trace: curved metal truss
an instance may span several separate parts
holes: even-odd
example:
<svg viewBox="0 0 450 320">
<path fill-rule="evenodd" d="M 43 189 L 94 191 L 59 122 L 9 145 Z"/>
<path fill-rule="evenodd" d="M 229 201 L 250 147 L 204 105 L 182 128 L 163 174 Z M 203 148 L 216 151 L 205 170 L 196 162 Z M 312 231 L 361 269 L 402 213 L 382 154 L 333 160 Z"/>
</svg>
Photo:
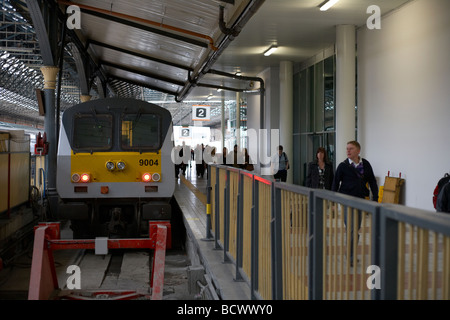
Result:
<svg viewBox="0 0 450 320">
<path fill-rule="evenodd" d="M 91 39 L 86 43 L 80 40 L 79 35 L 72 31 L 66 33 L 53 30 L 52 51 L 61 50 L 61 41 L 64 42 L 63 57 L 52 57 L 56 65 L 62 60 L 62 73 L 58 74 L 56 93 L 57 111 L 62 112 L 69 107 L 80 102 L 81 95 L 89 94 L 92 99 L 111 96 L 132 97 L 160 104 L 171 112 L 175 122 L 185 125 L 191 123 L 191 105 L 201 103 L 211 106 L 211 121 L 207 124 L 212 127 L 221 125 L 221 110 L 229 110 L 230 101 L 210 100 L 212 95 L 196 94 L 198 101 L 186 101 L 177 99 L 182 92 L 166 88 L 168 84 L 175 88 L 181 86 L 183 95 L 197 86 L 212 89 L 219 87 L 242 91 L 248 84 L 228 85 L 222 79 L 217 83 L 216 74 L 208 72 L 209 84 L 203 84 L 191 78 L 172 82 L 169 76 L 162 77 L 150 72 L 152 63 L 159 63 L 155 70 L 163 66 L 169 69 L 168 74 L 174 69 L 178 70 L 172 77 L 185 76 L 184 68 L 191 73 L 193 69 L 147 55 L 107 44 L 102 44 L 97 40 Z M 0 121 L 25 124 L 43 128 L 44 117 L 40 116 L 36 89 L 43 89 L 43 76 L 40 70 L 48 54 L 47 50 L 41 50 L 37 35 L 41 33 L 42 25 L 35 26 L 31 16 L 33 12 L 23 0 L 0 0 L 1 11 L 0 16 Z M 146 67 L 140 70 L 104 60 L 117 54 L 128 55 L 127 59 L 139 59 Z M 44 13 L 55 7 L 61 1 L 51 0 L 36 0 L 41 7 L 48 6 Z M 154 30 L 150 32 L 142 26 L 133 25 L 134 32 L 149 34 L 156 37 L 160 34 Z M 179 40 L 172 39 L 175 35 L 165 34 L 168 48 Z M 115 26 L 121 30 L 126 26 L 130 28 L 125 21 L 115 19 Z M 92 58 L 91 53 L 98 51 L 106 53 L 106 58 Z M 83 18 L 88 22 L 99 17 L 90 11 Z M 191 44 L 190 40 L 183 38 L 187 45 L 196 48 L 197 44 Z M 101 18 L 114 19 L 108 15 Z M 164 84 L 162 89 L 155 84 Z M 224 118 L 230 118 L 227 111 Z M 131 43 L 132 47 L 140 43 Z M 185 61 L 186 65 L 194 64 Z M 212 18 L 212 24 L 217 18 Z M 196 61 L 196 55 L 191 56 Z M 211 58 L 210 63 L 216 60 Z M 180 73 L 179 68 L 184 70 Z"/>
<path fill-rule="evenodd" d="M 44 117 L 39 115 L 39 108 L 35 89 L 43 89 L 44 81 L 40 68 L 44 65 L 40 52 L 39 44 L 26 7 L 18 1 L 12 0 L 0 0 L 1 11 L 0 16 L 1 25 L 0 30 L 0 120 L 39 127 L 43 127 Z M 63 61 L 63 71 L 60 92 L 60 111 L 63 112 L 67 108 L 80 102 L 80 85 L 75 63 L 70 44 L 65 46 Z M 174 100 L 173 96 L 113 78 L 108 84 L 109 92 L 113 92 L 116 96 L 142 98 L 147 100 Z M 90 91 L 91 98 L 98 98 L 99 92 L 96 81 L 94 82 Z"/>
<path fill-rule="evenodd" d="M 26 11 L 21 11 L 20 6 L 13 5 L 12 1 L 2 0 L 0 4 L 2 8 L 0 15 L 1 26 L 0 31 L 0 119 L 10 122 L 30 124 L 34 126 L 42 126 L 44 121 L 39 112 L 36 89 L 43 89 L 43 76 L 40 69 L 43 65 L 38 42 L 33 28 L 26 17 Z M 64 110 L 68 107 L 79 102 L 80 95 L 77 76 L 71 54 L 67 50 L 64 54 L 64 60 L 61 87 L 60 111 Z"/>
</svg>

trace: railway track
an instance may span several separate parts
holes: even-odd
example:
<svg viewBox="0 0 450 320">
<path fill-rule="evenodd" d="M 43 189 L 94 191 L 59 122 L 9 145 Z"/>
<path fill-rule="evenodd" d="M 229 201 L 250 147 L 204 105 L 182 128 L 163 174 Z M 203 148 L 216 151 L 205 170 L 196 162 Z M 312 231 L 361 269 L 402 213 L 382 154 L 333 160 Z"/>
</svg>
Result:
<svg viewBox="0 0 450 320">
<path fill-rule="evenodd" d="M 154 256 L 154 250 L 148 249 L 121 249 L 109 250 L 108 254 L 95 254 L 95 249 L 74 249 L 70 250 L 55 250 L 53 254 L 56 277 L 60 289 L 53 293 L 51 299 L 150 299 L 152 294 L 151 282 L 152 278 L 152 268 Z M 187 271 L 189 259 L 183 247 L 178 246 L 174 248 L 166 250 L 164 261 L 164 280 L 161 298 L 165 300 L 190 300 L 195 298 L 194 294 L 189 293 Z M 16 262 L 5 268 L 0 273 L 0 300 L 24 300 L 28 298 L 32 260 L 32 247 L 29 252 L 18 258 Z"/>
<path fill-rule="evenodd" d="M 80 290 L 73 290 L 69 289 L 74 283 L 71 275 L 67 273 L 63 275 L 63 269 L 58 277 L 62 289 L 59 295 L 61 299 L 131 299 L 136 300 L 151 299 L 152 290 L 151 285 L 151 277 L 152 255 L 150 251 L 136 250 L 119 250 L 105 256 L 100 256 L 96 255 L 90 250 L 86 250 L 80 260 L 78 266 L 81 272 Z M 162 299 L 187 300 L 194 299 L 194 296 L 188 292 L 187 281 L 187 274 L 186 270 L 188 263 L 186 253 L 180 250 L 169 250 L 166 256 L 165 263 L 164 286 Z"/>
</svg>

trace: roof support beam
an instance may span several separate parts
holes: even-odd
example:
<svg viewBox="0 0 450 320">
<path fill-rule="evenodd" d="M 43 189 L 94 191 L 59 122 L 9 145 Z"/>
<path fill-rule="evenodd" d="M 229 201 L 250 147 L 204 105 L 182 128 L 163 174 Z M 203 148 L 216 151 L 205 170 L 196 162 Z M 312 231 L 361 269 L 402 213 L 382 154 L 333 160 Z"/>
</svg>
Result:
<svg viewBox="0 0 450 320">
<path fill-rule="evenodd" d="M 238 34 L 238 30 L 241 30 L 249 20 L 263 4 L 265 0 L 255 0 L 250 2 L 233 25 L 229 30 L 234 30 L 229 32 L 218 46 L 218 50 L 214 51 L 203 63 L 199 70 L 196 74 L 191 75 L 189 83 L 187 84 L 176 98 L 175 101 L 180 102 L 184 100 L 184 99 L 200 80 L 203 76 L 205 74 L 209 71 L 212 66 L 218 59 L 223 52 L 234 39 L 236 34 Z"/>
<path fill-rule="evenodd" d="M 87 65 L 84 58 L 81 54 L 78 49 L 73 43 L 69 43 L 70 49 L 73 55 L 77 70 L 80 83 L 80 88 L 82 96 L 83 95 L 89 95 L 89 89 L 87 73 L 89 71 L 85 69 L 85 65 Z"/>
<path fill-rule="evenodd" d="M 163 89 L 153 86 L 139 82 L 130 80 L 120 77 L 114 76 L 110 76 L 110 79 L 121 81 L 127 83 L 138 86 L 144 87 L 149 89 L 158 91 L 164 93 L 170 94 L 171 95 L 176 96 L 177 92 Z"/>
<path fill-rule="evenodd" d="M 112 63 L 104 61 L 100 61 L 99 64 L 107 66 L 118 69 L 125 70 L 125 71 L 137 74 L 154 79 L 166 82 L 180 86 L 184 86 L 185 82 L 161 76 L 154 74 L 148 73 L 138 70 L 133 69 L 128 67 L 119 65 Z"/>
<path fill-rule="evenodd" d="M 46 26 L 41 10 L 39 6 L 38 1 L 34 0 L 26 0 L 26 3 L 32 18 L 33 23 L 37 38 L 39 39 L 39 44 L 41 52 L 41 55 L 43 59 L 44 65 L 51 66 L 55 66 L 53 51 L 52 53 L 52 48 L 46 28 Z"/>
<path fill-rule="evenodd" d="M 181 69 L 192 72 L 193 68 L 181 65 L 176 63 L 172 63 L 161 59 L 156 58 L 126 49 L 121 48 L 94 40 L 91 39 L 87 41 L 87 46 L 92 45 L 100 46 L 109 49 L 117 51 L 124 53 L 141 58 L 149 60 Z"/>
</svg>

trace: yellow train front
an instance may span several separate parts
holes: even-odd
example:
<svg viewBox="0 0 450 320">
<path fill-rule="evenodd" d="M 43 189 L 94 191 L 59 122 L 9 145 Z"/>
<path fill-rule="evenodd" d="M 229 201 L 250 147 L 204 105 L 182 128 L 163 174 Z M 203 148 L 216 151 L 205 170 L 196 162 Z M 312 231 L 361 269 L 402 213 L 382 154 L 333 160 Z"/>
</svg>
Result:
<svg viewBox="0 0 450 320">
<path fill-rule="evenodd" d="M 71 220 L 71 225 L 75 238 L 90 238 L 94 236 L 123 237 L 138 237 L 148 235 L 148 220 L 171 220 L 171 202 L 175 186 L 174 173 L 174 166 L 171 156 L 173 147 L 172 134 L 173 130 L 171 114 L 168 110 L 144 101 L 126 98 L 108 98 L 85 102 L 67 109 L 62 116 L 57 161 L 57 189 L 60 199 L 58 210 L 58 218 Z"/>
</svg>

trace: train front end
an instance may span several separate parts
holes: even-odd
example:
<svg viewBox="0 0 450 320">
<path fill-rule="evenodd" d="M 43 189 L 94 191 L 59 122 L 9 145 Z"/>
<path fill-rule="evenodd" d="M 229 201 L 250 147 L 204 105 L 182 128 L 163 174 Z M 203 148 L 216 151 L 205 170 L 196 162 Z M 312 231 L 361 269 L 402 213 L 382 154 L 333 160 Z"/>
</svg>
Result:
<svg viewBox="0 0 450 320">
<path fill-rule="evenodd" d="M 174 166 L 170 156 L 173 147 L 172 134 L 172 119 L 169 111 L 156 105 L 134 99 L 110 98 L 86 102 L 70 108 L 63 113 L 58 151 L 57 180 L 57 190 L 61 200 L 57 213 L 61 219 L 70 219 L 75 238 L 83 238 L 97 236 L 120 237 L 137 237 L 148 234 L 148 220 L 171 220 L 171 202 L 175 185 L 173 177 Z"/>
</svg>

